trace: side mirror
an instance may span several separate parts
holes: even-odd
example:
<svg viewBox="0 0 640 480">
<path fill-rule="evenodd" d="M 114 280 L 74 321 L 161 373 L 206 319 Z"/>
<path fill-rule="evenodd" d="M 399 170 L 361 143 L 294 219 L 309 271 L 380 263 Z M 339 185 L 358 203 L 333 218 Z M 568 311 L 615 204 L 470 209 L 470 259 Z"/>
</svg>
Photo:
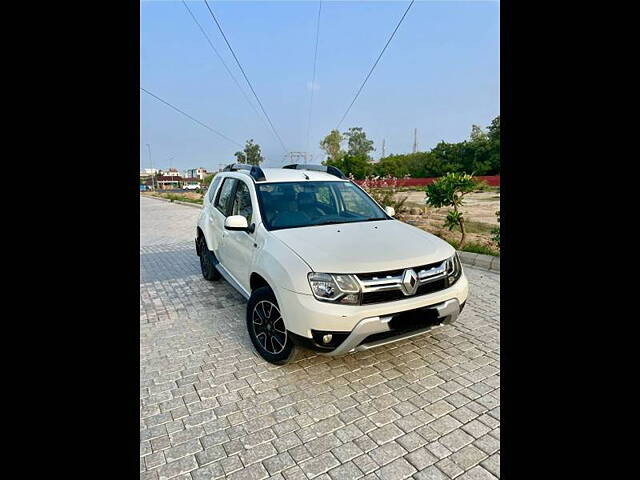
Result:
<svg viewBox="0 0 640 480">
<path fill-rule="evenodd" d="M 248 231 L 248 225 L 247 220 L 244 216 L 240 215 L 234 215 L 226 218 L 224 224 L 225 229 L 233 231 Z"/>
<path fill-rule="evenodd" d="M 393 217 L 395 216 L 395 210 L 394 208 L 390 206 L 385 206 L 384 209 L 385 213 L 390 216 Z"/>
</svg>

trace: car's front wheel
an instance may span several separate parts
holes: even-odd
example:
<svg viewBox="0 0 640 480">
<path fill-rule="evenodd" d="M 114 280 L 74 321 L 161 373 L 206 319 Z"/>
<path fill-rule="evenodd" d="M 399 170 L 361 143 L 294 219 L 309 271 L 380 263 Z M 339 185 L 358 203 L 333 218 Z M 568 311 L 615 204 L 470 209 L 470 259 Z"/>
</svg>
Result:
<svg viewBox="0 0 640 480">
<path fill-rule="evenodd" d="M 273 291 L 268 287 L 262 287 L 253 291 L 247 306 L 247 326 L 250 338 L 259 354 L 268 362 L 278 365 L 282 365 L 292 361 L 298 356 L 299 351 L 288 334 L 285 323 Z"/>
</svg>

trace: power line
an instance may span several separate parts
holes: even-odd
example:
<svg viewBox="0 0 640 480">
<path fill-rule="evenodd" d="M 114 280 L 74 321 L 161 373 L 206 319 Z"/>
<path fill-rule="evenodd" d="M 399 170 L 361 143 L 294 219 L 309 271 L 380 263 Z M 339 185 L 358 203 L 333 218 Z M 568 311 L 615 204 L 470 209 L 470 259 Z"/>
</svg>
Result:
<svg viewBox="0 0 640 480">
<path fill-rule="evenodd" d="M 260 100 L 246 74 L 236 55 L 229 42 L 221 26 L 212 10 L 209 5 L 208 1 L 204 0 L 207 7 L 211 15 L 223 37 L 236 62 L 242 73 L 245 79 L 257 101 L 263 113 L 267 119 L 274 133 L 281 145 L 285 152 L 288 151 L 286 147 L 274 126 L 271 120 L 263 106 Z"/>
<path fill-rule="evenodd" d="M 315 87 L 316 71 L 317 59 L 318 45 L 320 26 L 320 20 L 322 5 L 322 0 L 320 0 L 319 5 L 317 17 L 317 23 L 315 45 L 314 55 L 313 72 L 311 87 L 308 122 L 307 137 L 307 151 L 309 150 L 310 136 L 311 125 L 312 111 L 314 92 Z"/>
<path fill-rule="evenodd" d="M 140 90 L 141 90 L 166 105 L 180 113 L 195 122 L 207 129 L 223 138 L 232 143 L 242 148 L 244 146 L 239 143 L 235 141 L 218 131 L 198 120 L 185 112 L 159 97 L 145 89 L 140 86 Z"/>
<path fill-rule="evenodd" d="M 397 31 L 415 0 L 411 0 L 411 1 L 387 42 L 367 75 L 355 96 L 351 103 L 338 123 L 336 127 L 337 131 L 358 97 L 372 73 Z"/>
<path fill-rule="evenodd" d="M 227 72 L 233 80 L 247 102 L 258 116 L 263 123 L 268 127 L 265 122 L 263 118 L 250 100 L 243 88 L 241 86 L 237 79 L 233 74 L 220 54 L 213 44 L 207 33 L 198 21 L 192 11 L 188 6 L 185 0 L 182 0 L 182 2 L 185 7 L 193 20 L 209 44 L 211 48 L 218 58 L 223 65 Z"/>
</svg>

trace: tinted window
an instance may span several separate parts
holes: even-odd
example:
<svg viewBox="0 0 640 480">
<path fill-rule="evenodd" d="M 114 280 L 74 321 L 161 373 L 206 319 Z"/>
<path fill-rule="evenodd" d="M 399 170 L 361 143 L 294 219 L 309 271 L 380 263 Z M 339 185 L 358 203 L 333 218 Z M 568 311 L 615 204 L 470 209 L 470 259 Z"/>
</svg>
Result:
<svg viewBox="0 0 640 480">
<path fill-rule="evenodd" d="M 237 180 L 232 178 L 225 178 L 219 192 L 217 199 L 215 203 L 215 207 L 222 213 L 227 217 L 231 206 L 232 193 Z"/>
<path fill-rule="evenodd" d="M 247 223 L 251 225 L 252 215 L 252 207 L 250 194 L 249 187 L 244 182 L 240 181 L 237 188 L 236 193 L 233 204 L 231 215 L 242 215 L 247 219 Z"/>
<path fill-rule="evenodd" d="M 213 203 L 214 195 L 217 188 L 220 182 L 221 178 L 220 176 L 216 176 L 213 180 L 209 190 L 209 195 L 208 195 L 210 204 L 211 203 Z"/>
<path fill-rule="evenodd" d="M 257 185 L 257 192 L 260 199 L 264 215 L 263 221 L 268 229 L 272 230 L 319 225 L 381 220 L 390 219 L 373 200 L 355 185 L 350 182 L 308 182 L 288 182 Z"/>
</svg>

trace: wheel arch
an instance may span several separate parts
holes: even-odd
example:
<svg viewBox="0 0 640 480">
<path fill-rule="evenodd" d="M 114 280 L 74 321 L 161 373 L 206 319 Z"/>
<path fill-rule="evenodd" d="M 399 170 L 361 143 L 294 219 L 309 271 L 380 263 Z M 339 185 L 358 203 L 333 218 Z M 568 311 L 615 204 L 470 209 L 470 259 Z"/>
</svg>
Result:
<svg viewBox="0 0 640 480">
<path fill-rule="evenodd" d="M 269 287 L 273 291 L 274 291 L 273 287 L 269 283 L 263 276 L 256 272 L 252 272 L 250 276 L 250 291 L 252 292 L 259 288 L 264 287 Z"/>
</svg>

